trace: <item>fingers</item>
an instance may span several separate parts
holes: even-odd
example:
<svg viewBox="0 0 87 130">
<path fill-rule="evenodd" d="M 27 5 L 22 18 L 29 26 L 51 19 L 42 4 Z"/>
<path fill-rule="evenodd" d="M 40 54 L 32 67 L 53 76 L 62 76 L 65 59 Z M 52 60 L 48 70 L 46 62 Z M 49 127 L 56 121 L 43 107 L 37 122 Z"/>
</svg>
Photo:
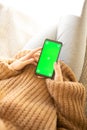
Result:
<svg viewBox="0 0 87 130">
<path fill-rule="evenodd" d="M 32 62 L 33 65 L 37 66 L 37 62 L 33 61 L 35 62 Z"/>
<path fill-rule="evenodd" d="M 32 58 L 23 62 L 24 66 L 25 66 L 34 62 L 34 58 Z"/>
<path fill-rule="evenodd" d="M 38 78 L 42 79 L 45 78 L 41 76 L 37 76 Z"/>
<path fill-rule="evenodd" d="M 16 70 L 20 70 L 24 68 L 26 65 L 31 64 L 34 60 L 34 58 L 30 59 L 26 61 L 15 60 L 17 61 L 15 62 L 10 66 Z"/>
<path fill-rule="evenodd" d="M 54 64 L 55 73 L 54 80 L 59 81 L 63 81 L 63 78 L 60 66 L 59 62 Z"/>
<path fill-rule="evenodd" d="M 40 48 L 37 48 L 31 51 L 23 57 L 19 59 L 22 61 L 29 60 L 27 59 L 32 58 L 35 53 L 41 50 L 41 46 Z"/>
<path fill-rule="evenodd" d="M 42 49 L 40 48 L 38 48 L 33 50 L 29 53 L 28 58 L 29 56 L 29 58 L 33 56 L 31 55 L 33 55 L 40 50 Z"/>
<path fill-rule="evenodd" d="M 34 58 L 35 62 L 38 62 L 39 58 L 40 57 L 36 57 Z"/>
<path fill-rule="evenodd" d="M 39 47 L 41 48 L 37 48 L 31 51 L 29 55 L 31 56 L 35 53 L 41 50 L 43 48 Z"/>
<path fill-rule="evenodd" d="M 39 58 L 41 51 L 39 51 L 37 52 L 33 55 L 33 57 L 37 57 L 38 56 Z"/>
<path fill-rule="evenodd" d="M 34 57 L 36 63 L 37 62 L 38 62 L 40 54 L 41 51 L 40 51 L 36 53 L 35 53 L 33 57 Z"/>
<path fill-rule="evenodd" d="M 41 51 L 37 52 L 36 52 L 33 57 L 34 58 L 27 59 L 29 60 L 21 61 L 24 62 L 24 65 L 30 64 L 34 64 L 36 67 L 39 57 Z"/>
</svg>

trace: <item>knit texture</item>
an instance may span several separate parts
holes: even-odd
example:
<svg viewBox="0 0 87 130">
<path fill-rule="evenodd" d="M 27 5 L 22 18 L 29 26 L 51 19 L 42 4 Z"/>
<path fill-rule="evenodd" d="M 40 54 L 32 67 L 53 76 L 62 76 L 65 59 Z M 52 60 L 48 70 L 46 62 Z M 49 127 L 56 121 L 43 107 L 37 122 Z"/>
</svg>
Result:
<svg viewBox="0 0 87 130">
<path fill-rule="evenodd" d="M 87 121 L 84 114 L 84 107 L 85 93 L 85 89 L 83 85 L 77 82 L 77 81 L 74 74 L 70 68 L 62 62 L 60 62 L 62 72 L 63 76 L 63 82 L 55 81 L 52 79 L 45 79 L 47 78 L 41 79 L 37 78 L 35 74 L 35 66 L 33 65 L 29 65 L 20 71 L 16 71 L 11 69 L 9 66 L 15 59 L 9 61 L 5 60 L 4 60 L 0 62 L 0 117 L 6 129 L 7 130 L 58 130 L 86 130 L 87 128 Z M 24 53 L 18 54 L 15 58 L 17 59 L 23 55 L 21 54 L 25 54 L 25 51 Z"/>
</svg>

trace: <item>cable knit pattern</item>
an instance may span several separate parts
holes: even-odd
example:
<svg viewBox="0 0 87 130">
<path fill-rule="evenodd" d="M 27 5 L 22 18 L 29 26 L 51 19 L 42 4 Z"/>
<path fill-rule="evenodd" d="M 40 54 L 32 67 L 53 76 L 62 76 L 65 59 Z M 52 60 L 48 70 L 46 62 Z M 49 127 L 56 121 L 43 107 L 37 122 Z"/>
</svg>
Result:
<svg viewBox="0 0 87 130">
<path fill-rule="evenodd" d="M 19 71 L 12 70 L 9 66 L 9 62 L 7 62 L 3 60 L 3 62 L 0 62 L 0 74 L 1 72 L 0 79 L 0 117 L 3 122 L 6 129 L 7 130 L 58 130 L 86 130 L 87 128 L 87 121 L 84 114 L 84 107 L 85 93 L 85 89 L 83 85 L 77 82 L 76 78 L 75 78 L 74 74 L 70 68 L 62 62 L 60 63 L 64 81 L 63 82 L 55 81 L 51 79 L 40 79 L 36 77 L 35 72 L 35 68 L 32 64 L 27 66 L 19 72 Z M 19 54 L 19 58 L 21 54 Z M 16 56 L 17 58 L 18 60 L 18 56 Z"/>
</svg>

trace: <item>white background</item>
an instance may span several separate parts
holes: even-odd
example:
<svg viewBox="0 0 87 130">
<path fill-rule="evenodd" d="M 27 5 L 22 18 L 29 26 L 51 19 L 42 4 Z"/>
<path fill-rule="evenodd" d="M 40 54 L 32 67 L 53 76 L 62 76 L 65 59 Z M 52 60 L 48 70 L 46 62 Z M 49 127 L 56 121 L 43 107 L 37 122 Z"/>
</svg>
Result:
<svg viewBox="0 0 87 130">
<path fill-rule="evenodd" d="M 81 11 L 83 6 L 84 0 L 0 0 L 0 3 L 2 3 L 9 7 L 11 7 L 22 12 L 27 15 L 33 18 L 36 22 L 37 23 L 43 28 L 51 25 L 56 23 L 58 20 L 60 16 L 70 14 L 79 16 L 81 15 Z"/>
</svg>

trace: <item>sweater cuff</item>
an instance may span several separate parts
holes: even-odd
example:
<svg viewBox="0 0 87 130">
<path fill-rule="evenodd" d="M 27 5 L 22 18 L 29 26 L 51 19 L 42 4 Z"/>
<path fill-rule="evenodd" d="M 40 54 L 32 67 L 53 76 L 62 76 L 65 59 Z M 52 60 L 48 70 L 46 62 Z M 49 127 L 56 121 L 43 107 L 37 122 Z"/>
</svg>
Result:
<svg viewBox="0 0 87 130">
<path fill-rule="evenodd" d="M 75 82 L 67 81 L 59 82 L 49 79 L 47 79 L 46 82 L 48 90 L 51 96 L 54 98 L 55 102 L 59 103 L 57 102 L 60 101 L 65 101 L 70 102 L 70 99 L 72 101 L 76 101 L 81 105 L 83 106 L 81 107 L 84 107 L 85 93 L 85 87 L 81 84 L 83 83 Z"/>
<path fill-rule="evenodd" d="M 9 60 L 10 61 L 4 60 L 2 61 L 0 61 L 0 69 L 1 67 L 0 72 L 0 80 L 3 79 L 10 78 L 10 77 L 18 75 L 21 71 L 18 71 L 11 68 L 10 65 L 13 61 Z"/>
</svg>

